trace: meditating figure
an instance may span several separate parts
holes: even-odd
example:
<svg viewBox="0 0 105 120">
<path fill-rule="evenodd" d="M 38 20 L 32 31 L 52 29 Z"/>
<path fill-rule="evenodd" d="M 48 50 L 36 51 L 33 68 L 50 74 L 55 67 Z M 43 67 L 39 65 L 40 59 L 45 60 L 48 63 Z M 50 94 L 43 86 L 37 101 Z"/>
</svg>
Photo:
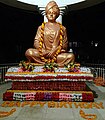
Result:
<svg viewBox="0 0 105 120">
<path fill-rule="evenodd" d="M 74 54 L 72 53 L 67 52 L 68 44 L 66 29 L 63 25 L 57 22 L 56 21 L 60 13 L 59 7 L 55 1 L 52 1 L 48 3 L 45 9 L 47 20 L 48 18 L 48 22 L 44 23 L 43 22 L 41 26 L 39 26 L 34 40 L 34 48 L 30 48 L 26 51 L 25 55 L 29 61 L 30 62 L 41 64 L 49 63 L 53 63 L 53 62 L 58 64 L 58 66 L 64 66 L 64 64 L 68 64 L 69 63 L 74 62 L 75 58 Z"/>
</svg>

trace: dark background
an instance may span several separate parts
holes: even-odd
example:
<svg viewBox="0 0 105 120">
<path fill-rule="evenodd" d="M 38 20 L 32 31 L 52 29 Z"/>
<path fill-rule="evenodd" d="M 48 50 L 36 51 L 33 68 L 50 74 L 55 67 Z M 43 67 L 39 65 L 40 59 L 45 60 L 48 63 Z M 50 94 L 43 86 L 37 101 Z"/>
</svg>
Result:
<svg viewBox="0 0 105 120">
<path fill-rule="evenodd" d="M 68 11 L 67 13 L 63 15 L 63 25 L 67 28 L 67 32 L 69 43 L 69 48 L 72 48 L 74 53 L 76 57 L 76 61 L 82 63 L 82 62 L 89 63 L 105 63 L 105 29 L 105 2 L 102 3 L 88 8 L 72 11 Z M 33 47 L 33 43 L 37 28 L 43 21 L 43 16 L 36 11 L 34 12 L 24 10 L 13 7 L 8 6 L 1 3 L 0 4 L 0 64 L 5 63 L 12 63 L 19 62 L 22 60 L 26 60 L 26 58 L 24 54 L 27 49 Z"/>
</svg>

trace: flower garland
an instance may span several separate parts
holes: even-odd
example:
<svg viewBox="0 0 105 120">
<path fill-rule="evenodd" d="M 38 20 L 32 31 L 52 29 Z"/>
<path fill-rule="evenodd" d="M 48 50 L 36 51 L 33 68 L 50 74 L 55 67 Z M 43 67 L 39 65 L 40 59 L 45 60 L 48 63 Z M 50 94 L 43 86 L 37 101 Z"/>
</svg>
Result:
<svg viewBox="0 0 105 120">
<path fill-rule="evenodd" d="M 84 114 L 86 113 L 82 110 L 79 111 L 81 112 L 79 112 L 82 118 L 86 119 L 87 120 L 96 120 L 97 116 L 96 114 Z"/>
<path fill-rule="evenodd" d="M 9 116 L 9 115 L 13 114 L 16 110 L 16 108 L 14 108 L 8 112 L 2 111 L 0 111 L 0 118 Z"/>
<path fill-rule="evenodd" d="M 17 81 L 16 80 L 20 81 L 21 79 L 22 81 L 25 80 L 31 81 L 30 80 L 36 81 L 40 80 L 41 81 L 48 81 L 52 79 L 57 80 L 55 79 L 59 79 L 61 82 L 63 78 L 65 81 L 65 79 L 69 81 L 82 81 L 91 80 L 94 78 L 90 76 L 64 76 L 62 75 L 63 76 L 59 75 L 56 76 L 5 76 L 5 79 L 9 79 L 13 80 Z"/>
<path fill-rule="evenodd" d="M 44 101 L 61 101 L 76 102 L 82 101 L 83 102 L 92 102 L 94 101 L 94 97 L 92 92 L 91 91 L 87 92 L 89 91 L 74 91 L 76 90 L 72 91 L 74 90 L 68 91 L 66 91 L 62 90 L 64 91 L 54 90 L 56 91 L 52 90 L 51 91 L 49 90 L 7 90 L 3 95 L 3 100 L 6 101 L 16 101 L 14 100 L 19 101 L 19 100 L 22 101 L 29 101 L 31 100 L 38 101 L 36 100 L 41 101 L 39 100 Z M 7 105 L 10 107 L 14 106 L 13 105 L 12 103 Z M 19 105 L 18 103 L 15 105 Z M 78 106 L 75 107 L 78 108 Z"/>
<path fill-rule="evenodd" d="M 57 57 L 57 56 L 60 52 L 63 44 L 63 36 L 62 38 L 63 34 L 63 29 L 61 28 L 63 28 L 61 24 L 59 23 L 58 23 L 60 26 L 60 37 L 59 35 L 60 45 L 59 44 L 60 48 L 57 50 L 52 59 L 51 58 L 47 59 L 43 56 L 42 51 L 43 44 L 44 36 L 44 28 L 46 23 L 44 21 L 41 26 L 41 35 L 39 45 L 39 54 L 41 58 L 42 61 L 46 63 L 54 63 L 56 61 Z"/>
</svg>

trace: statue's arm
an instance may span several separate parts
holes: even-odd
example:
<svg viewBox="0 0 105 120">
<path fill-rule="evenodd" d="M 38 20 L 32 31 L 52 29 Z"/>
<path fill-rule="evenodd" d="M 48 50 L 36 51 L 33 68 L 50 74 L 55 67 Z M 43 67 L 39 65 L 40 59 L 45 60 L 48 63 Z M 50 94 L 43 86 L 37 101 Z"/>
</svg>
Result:
<svg viewBox="0 0 105 120">
<path fill-rule="evenodd" d="M 41 35 L 41 26 L 39 26 L 35 37 L 34 40 L 34 46 L 37 50 L 39 47 L 39 43 Z"/>
<path fill-rule="evenodd" d="M 67 51 L 68 47 L 68 44 L 67 33 L 65 26 L 64 28 L 63 32 L 64 30 L 63 39 L 63 47 L 62 48 Z"/>
</svg>

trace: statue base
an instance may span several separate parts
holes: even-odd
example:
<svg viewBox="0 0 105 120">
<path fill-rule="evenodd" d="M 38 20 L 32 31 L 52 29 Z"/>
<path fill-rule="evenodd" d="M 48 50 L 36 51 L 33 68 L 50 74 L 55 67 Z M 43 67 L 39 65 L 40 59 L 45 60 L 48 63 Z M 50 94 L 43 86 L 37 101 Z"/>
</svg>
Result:
<svg viewBox="0 0 105 120">
<path fill-rule="evenodd" d="M 71 101 L 76 102 L 80 101 L 85 102 L 92 102 L 94 101 L 94 97 L 93 93 L 89 87 L 87 86 L 85 82 L 88 81 L 93 81 L 93 77 L 94 78 L 89 69 L 90 68 L 88 68 L 84 70 L 86 71 L 82 70 L 78 72 L 70 72 L 68 71 L 64 68 L 60 68 L 58 69 L 54 72 L 43 72 L 42 70 L 43 66 L 37 66 L 34 70 L 30 72 L 28 71 L 21 71 L 20 73 L 20 67 L 15 67 L 9 68 L 5 76 L 6 81 L 12 81 L 12 84 L 11 89 L 7 90 L 3 95 L 3 100 L 6 101 Z"/>
</svg>

